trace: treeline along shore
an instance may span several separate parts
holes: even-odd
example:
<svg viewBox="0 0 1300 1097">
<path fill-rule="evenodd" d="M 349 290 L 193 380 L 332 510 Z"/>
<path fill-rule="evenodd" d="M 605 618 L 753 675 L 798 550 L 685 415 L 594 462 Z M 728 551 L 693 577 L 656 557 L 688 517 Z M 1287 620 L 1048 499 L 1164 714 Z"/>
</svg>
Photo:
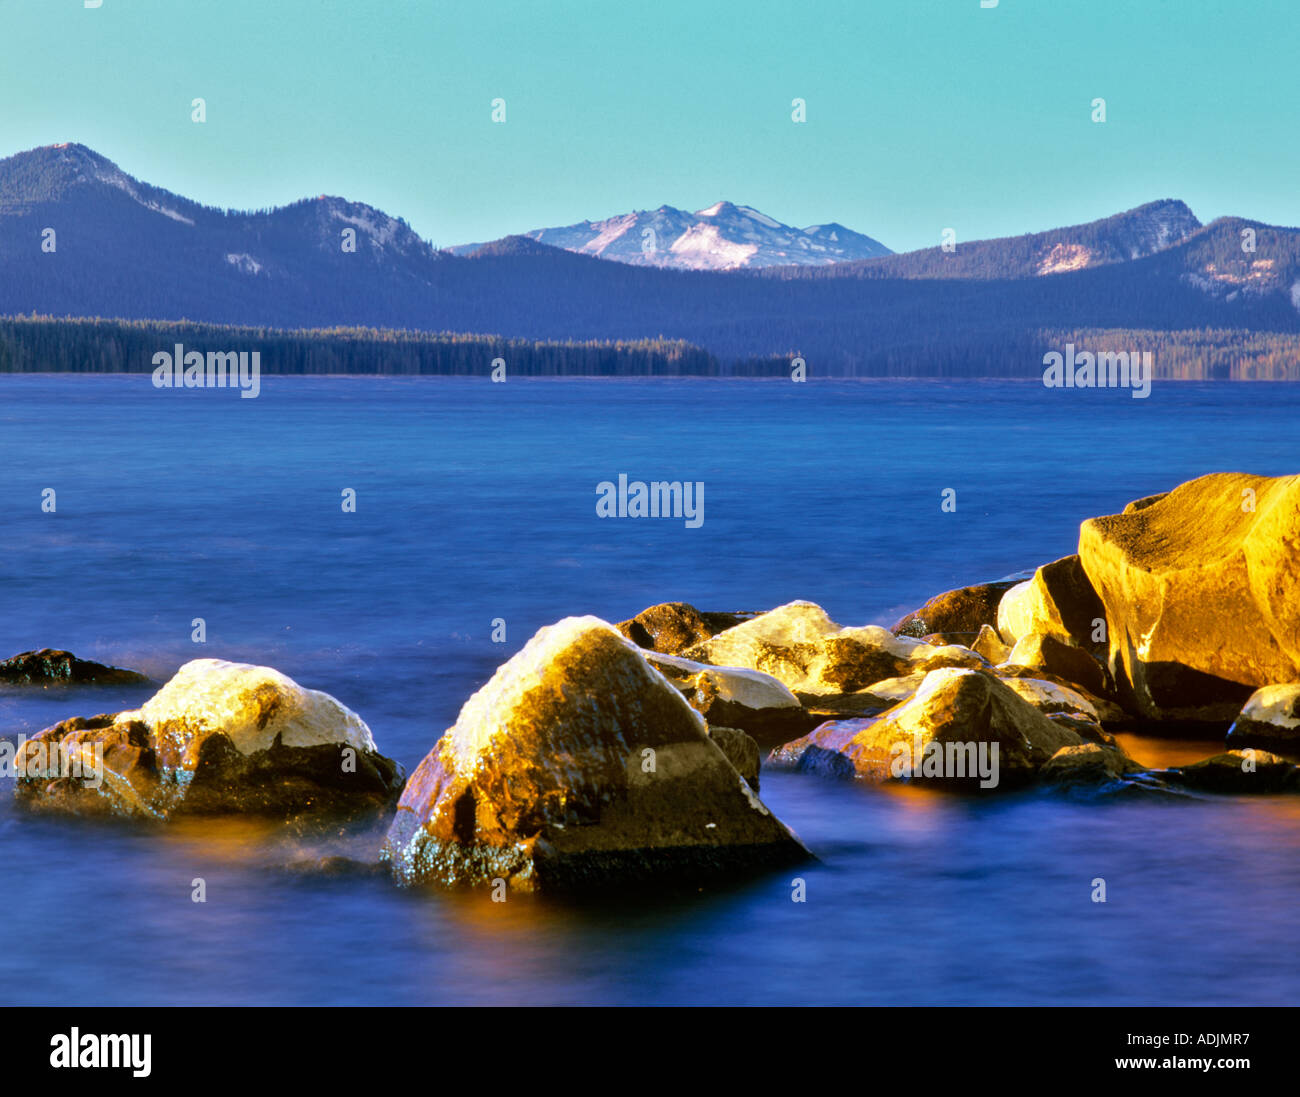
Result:
<svg viewBox="0 0 1300 1097">
<path fill-rule="evenodd" d="M 260 352 L 261 371 L 274 374 L 435 375 L 489 375 L 495 360 L 503 359 L 508 376 L 716 376 L 721 368 L 713 355 L 682 341 L 662 339 L 627 341 L 540 342 L 483 335 L 338 327 L 295 331 L 201 323 L 42 317 L 0 317 L 0 372 L 150 373 L 154 368 L 153 356 L 178 344 L 203 351 Z"/>
<path fill-rule="evenodd" d="M 260 352 L 261 371 L 271 374 L 430 375 L 487 376 L 499 359 L 510 376 L 648 377 L 653 376 L 734 377 L 790 377 L 800 361 L 804 378 L 847 375 L 814 357 L 805 358 L 796 348 L 785 355 L 737 360 L 724 359 L 682 339 L 652 338 L 635 340 L 537 341 L 484 334 L 340 327 L 295 330 L 201 323 L 29 315 L 0 317 L 0 372 L 146 373 L 154 370 L 153 356 L 178 344 L 203 351 Z M 1094 352 L 1151 353 L 1155 380 L 1300 380 L 1300 335 L 1232 330 L 1045 329 L 1021 334 L 936 331 L 931 341 L 862 352 L 862 363 L 850 376 L 881 378 L 1036 378 L 1042 375 L 1045 354 L 1071 345 Z"/>
</svg>

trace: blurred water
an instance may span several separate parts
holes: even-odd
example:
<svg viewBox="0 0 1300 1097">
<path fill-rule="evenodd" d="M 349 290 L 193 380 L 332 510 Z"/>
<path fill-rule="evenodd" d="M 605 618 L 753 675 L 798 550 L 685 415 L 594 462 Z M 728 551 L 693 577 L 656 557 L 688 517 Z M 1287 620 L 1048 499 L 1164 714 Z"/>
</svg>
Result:
<svg viewBox="0 0 1300 1097">
<path fill-rule="evenodd" d="M 1209 470 L 1295 473 L 1300 389 L 1269 385 L 1157 385 L 1148 401 L 1120 392 L 1049 390 L 1027 383 L 627 381 L 267 378 L 256 401 L 229 391 L 154 391 L 146 376 L 0 378 L 0 655 L 50 645 L 166 678 L 186 659 L 209 656 L 268 663 L 362 713 L 384 751 L 413 769 L 474 690 L 541 625 L 578 612 L 619 620 L 658 600 L 683 599 L 709 609 L 753 609 L 809 597 L 845 624 L 888 623 L 936 591 L 1025 569 L 1073 551 L 1079 521 Z M 806 871 L 808 903 L 791 903 L 790 872 L 688 900 L 561 904 L 399 892 L 381 879 L 320 879 L 282 871 L 303 844 L 245 820 L 157 833 L 15 816 L 0 786 L 1 892 L 9 934 L 0 958 L 0 1001 L 24 1003 L 811 1002 L 864 1003 L 1294 1003 L 1300 982 L 1289 922 L 1300 892 L 1300 803 L 1286 799 L 1091 803 L 1033 793 L 973 801 L 917 790 L 881 790 L 771 772 L 762 796 L 823 859 Z M 704 481 L 705 522 L 597 519 L 595 484 L 618 478 Z M 137 705 L 151 690 L 0 690 L 0 734 L 31 733 L 61 718 Z M 372 855 L 376 834 L 338 837 L 353 856 Z M 207 880 L 207 904 L 190 902 L 192 878 Z M 1107 879 L 1108 903 L 1090 902 L 1093 878 Z M 489 641 L 496 617 L 507 621 L 507 644 Z M 57 512 L 41 513 L 42 489 L 56 489 Z M 195 617 L 206 620 L 207 644 L 190 642 Z M 956 513 L 940 510 L 943 489 L 956 489 Z M 341 510 L 343 488 L 357 491 L 356 513 Z"/>
</svg>

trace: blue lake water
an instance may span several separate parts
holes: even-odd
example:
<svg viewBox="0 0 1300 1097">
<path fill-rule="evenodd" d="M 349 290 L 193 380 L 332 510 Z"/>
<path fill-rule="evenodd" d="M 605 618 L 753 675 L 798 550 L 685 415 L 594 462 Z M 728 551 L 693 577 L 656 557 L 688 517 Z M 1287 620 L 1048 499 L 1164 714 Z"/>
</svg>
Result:
<svg viewBox="0 0 1300 1097">
<path fill-rule="evenodd" d="M 231 391 L 156 391 L 147 376 L 0 377 L 0 656 L 49 645 L 165 678 L 188 658 L 215 657 L 269 664 L 361 713 L 384 751 L 412 770 L 490 673 L 540 626 L 582 612 L 616 621 L 665 599 L 731 611 L 811 598 L 843 624 L 889 623 L 937 591 L 1018 571 L 1073 552 L 1079 522 L 1207 471 L 1300 472 L 1300 386 L 1159 384 L 1145 401 L 1115 391 L 1051 390 L 1029 383 L 484 380 L 266 377 L 255 401 Z M 630 1003 L 1095 1004 L 1296 1003 L 1300 990 L 1293 916 L 1300 898 L 1300 798 L 1091 803 L 1036 792 L 974 800 L 765 772 L 762 798 L 822 859 L 804 870 L 808 901 L 791 902 L 790 871 L 689 899 L 596 897 L 580 905 L 400 891 L 379 878 L 325 878 L 287 873 L 283 865 L 322 846 L 248 821 L 178 826 L 164 834 L 16 815 L 0 783 L 0 882 L 7 938 L 0 956 L 0 1003 Z M 596 484 L 619 477 L 704 482 L 704 522 L 597 518 Z M 0 734 L 31 733 L 60 719 L 135 706 L 153 690 L 24 690 L 0 689 Z M 1154 763 L 1213 753 L 1213 744 L 1136 743 Z M 376 834 L 339 834 L 326 850 L 373 857 Z M 1108 903 L 1090 901 L 1094 878 L 1107 880 Z M 491 643 L 493 619 L 506 620 L 507 643 Z M 207 643 L 191 642 L 193 618 L 206 621 Z M 202 877 L 208 902 L 191 902 L 192 880 Z M 956 512 L 940 509 L 944 489 L 956 491 Z M 346 488 L 356 490 L 355 514 L 340 507 Z M 55 489 L 55 513 L 40 509 L 46 488 Z"/>
</svg>

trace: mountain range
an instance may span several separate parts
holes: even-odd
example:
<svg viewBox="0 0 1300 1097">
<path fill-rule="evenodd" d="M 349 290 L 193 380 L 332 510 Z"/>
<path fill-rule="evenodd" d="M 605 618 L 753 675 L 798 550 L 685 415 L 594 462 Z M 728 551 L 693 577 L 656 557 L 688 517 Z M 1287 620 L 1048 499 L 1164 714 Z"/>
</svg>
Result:
<svg viewBox="0 0 1300 1097">
<path fill-rule="evenodd" d="M 608 221 L 505 238 L 458 254 L 433 248 L 400 219 L 358 202 L 323 195 L 269 211 L 239 212 L 213 209 L 137 180 L 85 146 L 70 144 L 30 150 L 0 161 L 0 313 L 197 321 L 284 329 L 347 326 L 490 334 L 533 341 L 680 339 L 730 363 L 803 355 L 821 373 L 984 375 L 1035 369 L 1033 332 L 1111 329 L 1300 334 L 1300 231 L 1229 217 L 1202 226 L 1182 202 L 1163 200 L 1096 222 L 1023 236 L 892 255 L 867 237 L 830 225 L 844 257 L 774 265 L 769 261 L 793 239 L 814 240 L 818 232 L 764 224 L 757 212 L 724 203 L 692 215 L 664 209 L 640 215 L 597 249 L 591 231 Z M 640 252 L 643 229 L 662 223 L 655 247 L 667 249 L 700 222 L 728 226 L 722 241 L 752 223 L 756 249 L 729 270 L 676 270 L 666 262 L 620 261 L 619 240 Z M 872 245 L 884 254 L 853 255 Z"/>
</svg>

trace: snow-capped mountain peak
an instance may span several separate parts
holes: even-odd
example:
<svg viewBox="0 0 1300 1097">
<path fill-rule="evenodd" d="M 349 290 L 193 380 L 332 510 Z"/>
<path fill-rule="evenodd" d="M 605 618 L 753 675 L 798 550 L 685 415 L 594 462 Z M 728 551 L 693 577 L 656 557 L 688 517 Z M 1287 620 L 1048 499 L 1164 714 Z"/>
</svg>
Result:
<svg viewBox="0 0 1300 1097">
<path fill-rule="evenodd" d="M 651 211 L 636 211 L 597 221 L 532 231 L 525 235 L 541 243 L 579 253 L 636 265 L 695 270 L 735 270 L 790 265 L 824 265 L 892 254 L 888 248 L 873 239 L 837 224 L 814 225 L 804 229 L 786 225 L 755 209 L 723 200 L 693 213 L 665 205 Z M 469 255 L 482 245 L 472 244 L 449 250 Z"/>
</svg>

